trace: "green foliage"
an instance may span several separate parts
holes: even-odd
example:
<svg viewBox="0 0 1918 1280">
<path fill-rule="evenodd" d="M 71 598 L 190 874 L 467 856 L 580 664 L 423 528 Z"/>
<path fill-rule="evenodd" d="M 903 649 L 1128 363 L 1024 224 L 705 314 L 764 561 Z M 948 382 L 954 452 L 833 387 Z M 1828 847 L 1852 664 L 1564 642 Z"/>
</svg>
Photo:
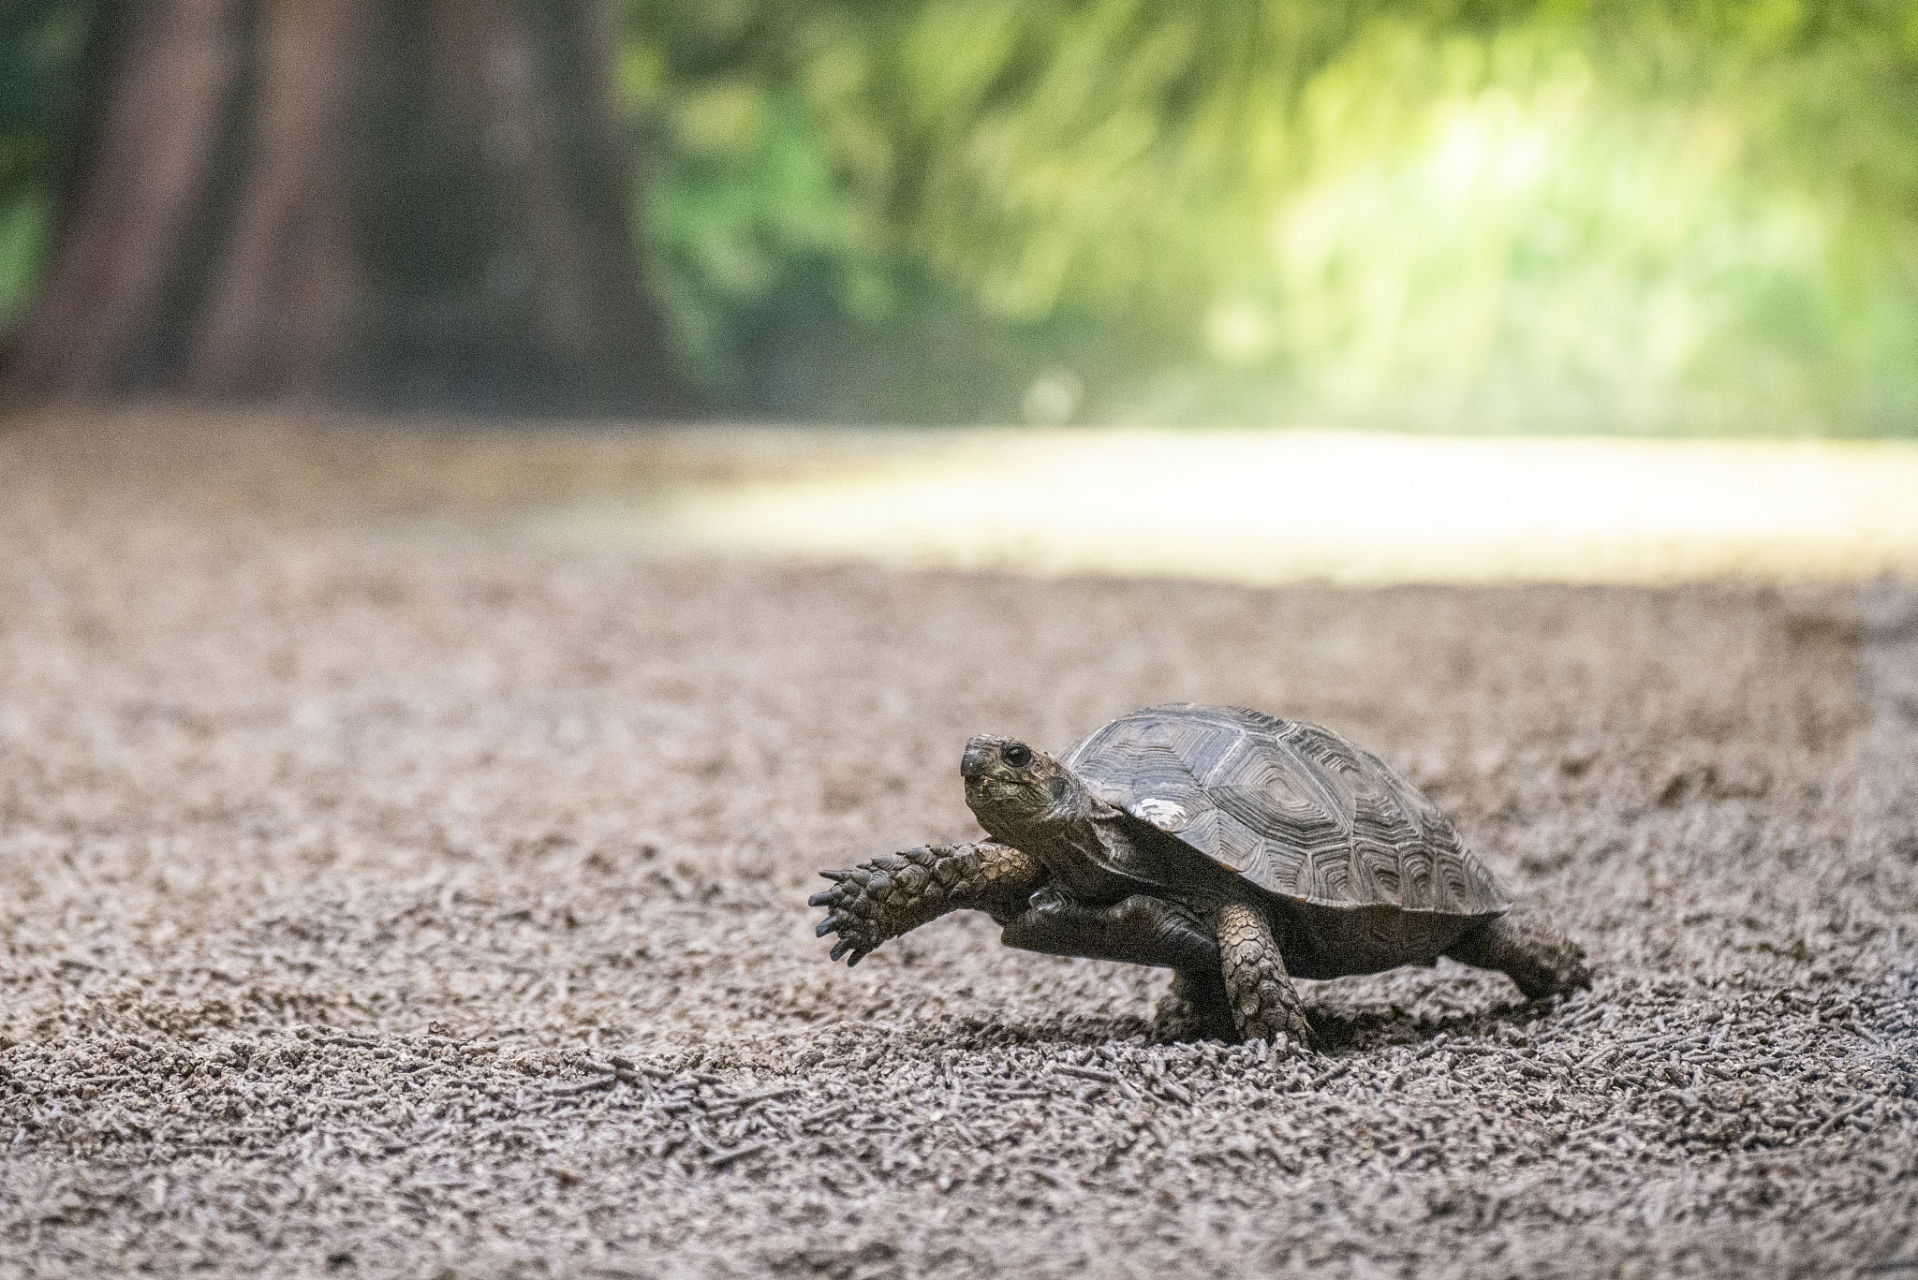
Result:
<svg viewBox="0 0 1918 1280">
<path fill-rule="evenodd" d="M 1784 179 L 1759 182 L 1753 161 L 1765 157 L 1726 101 L 1696 100 L 1651 106 L 1618 98 L 1591 52 L 1535 28 L 1445 39 L 1406 24 L 1377 22 L 1308 86 L 1298 113 L 1304 164 L 1274 200 L 1264 244 L 1215 287 L 1208 337 L 1219 360 L 1271 369 L 1266 394 L 1286 412 L 1350 420 L 1386 415 L 1403 424 L 1566 430 L 1800 431 L 1825 426 L 1818 416 L 1858 395 L 1842 345 L 1884 325 L 1844 311 L 1842 217 L 1816 189 Z M 1864 306 L 1892 304 L 1902 286 L 1896 278 L 1865 288 Z"/>
<path fill-rule="evenodd" d="M 28 191 L 0 206 L 0 332 L 19 316 L 32 301 L 45 255 L 49 216 L 48 202 L 41 193 Z"/>
<path fill-rule="evenodd" d="M 884 5 L 790 2 L 772 15 L 742 7 L 694 18 L 635 4 L 634 42 L 649 52 L 648 115 L 678 122 L 656 140 L 653 239 L 685 333 L 715 367 L 777 358 L 738 336 L 812 329 L 821 341 L 794 358 L 829 367 L 862 342 L 897 368 L 897 329 L 975 333 L 946 345 L 989 369 L 1031 371 L 1074 344 L 1098 414 L 1128 418 L 1368 421 L 1467 429 L 1801 432 L 1911 431 L 1918 416 L 1918 69 L 1918 9 L 1877 0 L 1648 3 L 1643 0 L 1433 1 L 1177 6 L 1149 0 L 934 0 Z M 713 92 L 753 128 L 688 128 Z M 982 383 L 978 412 L 997 413 L 1017 390 Z M 984 360 L 990 332 L 1033 358 Z"/>
<path fill-rule="evenodd" d="M 15 196 L 23 187 L 43 185 L 55 175 L 59 162 L 58 147 L 74 106 L 75 80 L 88 29 L 92 6 L 67 0 L 10 0 L 0 11 L 0 195 Z"/>
<path fill-rule="evenodd" d="M 0 332 L 29 304 L 43 263 L 52 199 L 62 160 L 60 148 L 71 122 L 78 71 L 91 15 L 91 5 L 64 0 L 10 0 L 0 8 Z"/>
<path fill-rule="evenodd" d="M 861 210 L 838 182 L 811 119 L 789 91 L 770 91 L 749 81 L 735 80 L 681 96 L 672 101 L 654 180 L 642 192 L 645 224 L 654 245 L 652 284 L 675 318 L 681 358 L 710 389 L 738 396 L 746 386 L 727 369 L 737 361 L 735 328 L 776 301 L 783 306 L 808 305 L 852 316 L 870 315 L 888 305 L 888 280 L 870 254 Z"/>
</svg>

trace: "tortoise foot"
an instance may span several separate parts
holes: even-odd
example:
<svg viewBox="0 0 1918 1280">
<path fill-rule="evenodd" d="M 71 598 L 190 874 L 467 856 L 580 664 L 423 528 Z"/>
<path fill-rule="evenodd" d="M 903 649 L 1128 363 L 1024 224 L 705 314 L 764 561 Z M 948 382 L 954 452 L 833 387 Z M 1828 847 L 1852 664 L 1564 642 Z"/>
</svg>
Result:
<svg viewBox="0 0 1918 1280">
<path fill-rule="evenodd" d="M 827 916 L 816 926 L 815 933 L 820 938 L 836 933 L 829 959 L 837 961 L 845 957 L 850 968 L 888 938 L 904 930 L 889 927 L 883 900 L 870 892 L 875 881 L 885 884 L 886 869 L 876 859 L 856 868 L 821 873 L 836 882 L 831 889 L 810 896 L 808 905 L 826 908 Z"/>
<path fill-rule="evenodd" d="M 1315 1040 L 1296 989 L 1284 969 L 1279 950 L 1265 918 L 1250 907 L 1234 903 L 1220 909 L 1219 943 L 1224 984 L 1238 1036 L 1242 1040 L 1263 1040 L 1284 1052 L 1288 1046 L 1310 1047 Z"/>
<path fill-rule="evenodd" d="M 873 859 L 852 869 L 821 872 L 834 886 L 809 898 L 809 905 L 826 908 L 827 915 L 816 927 L 816 936 L 838 935 L 829 958 L 853 965 L 885 941 L 955 909 L 982 909 L 1002 917 L 1021 904 L 1043 876 L 1041 865 L 1014 848 L 990 842 L 976 844 L 925 846 Z"/>
<path fill-rule="evenodd" d="M 1464 963 L 1505 972 L 1528 998 L 1536 999 L 1591 986 L 1592 974 L 1583 949 L 1525 903 L 1513 907 L 1508 913 L 1473 930 L 1446 952 L 1449 957 Z"/>
<path fill-rule="evenodd" d="M 1222 981 L 1215 970 L 1209 973 L 1176 971 L 1170 988 L 1156 1005 L 1150 1036 L 1156 1042 L 1180 1042 L 1211 1039 L 1230 1042 L 1237 1039 L 1238 1034 Z"/>
</svg>

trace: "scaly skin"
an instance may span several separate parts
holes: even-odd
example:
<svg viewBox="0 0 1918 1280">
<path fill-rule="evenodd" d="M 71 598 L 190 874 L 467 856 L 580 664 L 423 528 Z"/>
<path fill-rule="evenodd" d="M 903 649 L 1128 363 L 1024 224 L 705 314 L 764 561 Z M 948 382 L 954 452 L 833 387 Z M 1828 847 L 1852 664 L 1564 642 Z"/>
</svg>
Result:
<svg viewBox="0 0 1918 1280">
<path fill-rule="evenodd" d="M 822 873 L 836 885 L 809 900 L 829 911 L 815 932 L 839 934 L 831 958 L 847 957 L 850 966 L 885 941 L 955 909 L 984 909 L 1003 925 L 1006 945 L 1051 954 L 1082 956 L 1174 968 L 1174 983 L 1155 1011 L 1153 1034 L 1158 1041 L 1239 1038 L 1222 975 L 1220 950 L 1204 920 L 1170 903 L 1140 895 L 1097 908 L 1077 903 L 1047 887 L 1045 869 L 1019 850 L 993 841 L 978 844 L 921 847 L 873 860 L 851 870 Z"/>
<path fill-rule="evenodd" d="M 1220 909 L 1218 934 L 1224 982 L 1231 1011 L 1241 1040 L 1263 1039 L 1274 1046 L 1289 1041 L 1296 1046 L 1310 1046 L 1313 1036 L 1299 996 L 1283 966 L 1278 947 L 1263 915 L 1243 903 L 1227 903 Z"/>
<path fill-rule="evenodd" d="M 1291 911 L 1268 911 L 1272 901 L 1241 880 L 1228 878 L 1196 848 L 1167 848 L 1168 832 L 1096 793 L 1060 760 L 1013 739 L 980 733 L 968 741 L 960 762 L 967 803 L 992 839 L 978 844 L 918 848 L 826 875 L 836 886 L 810 901 L 829 910 L 817 933 L 838 933 L 831 957 L 855 963 L 884 941 L 954 909 L 986 910 L 1002 927 L 1005 944 L 1039 952 L 1172 968 L 1176 979 L 1154 1017 L 1157 1037 L 1262 1040 L 1279 1052 L 1312 1044 L 1313 1034 L 1273 929 L 1289 927 Z M 1457 939 L 1444 954 L 1470 964 L 1505 971 L 1530 998 L 1551 995 L 1591 983 L 1583 951 L 1544 920 L 1521 908 L 1474 926 L 1460 938 L 1450 930 L 1472 923 L 1455 915 L 1426 923 Z M 1441 938 L 1420 934 L 1401 939 L 1398 953 L 1379 939 L 1341 936 L 1336 923 L 1293 961 L 1317 977 L 1389 966 L 1394 960 L 1429 963 Z M 1170 706 L 1139 713 L 1197 720 L 1201 739 L 1252 725 L 1284 729 L 1284 723 L 1231 709 Z M 1455 906 L 1487 908 L 1501 896 L 1489 875 L 1456 840 L 1440 848 L 1472 883 Z M 1379 763 L 1323 731 L 1302 726 L 1342 759 L 1371 762 L 1388 792 L 1410 790 Z M 1127 740 L 1105 767 L 1150 754 L 1140 742 Z M 1195 804 L 1214 805 L 1202 790 Z"/>
<path fill-rule="evenodd" d="M 1218 945 L 1209 924 L 1195 912 L 1151 895 L 1135 894 L 1113 904 L 1089 905 L 1072 900 L 1048 885 L 1031 894 L 1021 914 L 1005 923 L 1001 939 L 1006 945 L 1042 953 L 1172 968 L 1178 971 L 1217 974 L 1219 967 Z"/>
<path fill-rule="evenodd" d="M 827 918 L 817 926 L 816 935 L 839 934 L 830 959 L 846 956 L 850 967 L 883 942 L 956 909 L 982 909 L 1003 925 L 1024 911 L 1029 897 L 1047 878 L 1042 864 L 1012 846 L 988 841 L 974 844 L 924 846 L 870 860 L 851 870 L 822 872 L 835 886 L 811 897 L 810 904 L 827 908 Z"/>
<path fill-rule="evenodd" d="M 1478 927 L 1446 951 L 1448 957 L 1470 965 L 1504 971 L 1528 998 L 1535 999 L 1591 986 L 1591 974 L 1583 949 L 1525 904 L 1519 904 L 1500 917 Z"/>
<path fill-rule="evenodd" d="M 1237 1038 L 1237 1027 L 1228 1002 L 1218 966 L 1204 970 L 1176 970 L 1170 987 L 1156 1005 L 1152 1025 L 1152 1038 L 1159 1042 L 1178 1042 L 1211 1039 L 1231 1041 Z"/>
</svg>

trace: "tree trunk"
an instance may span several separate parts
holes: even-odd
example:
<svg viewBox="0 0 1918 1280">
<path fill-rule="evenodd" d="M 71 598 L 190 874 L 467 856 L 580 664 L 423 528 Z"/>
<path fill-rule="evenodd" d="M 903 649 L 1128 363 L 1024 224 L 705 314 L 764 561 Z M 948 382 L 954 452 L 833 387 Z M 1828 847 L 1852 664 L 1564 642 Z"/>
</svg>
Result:
<svg viewBox="0 0 1918 1280">
<path fill-rule="evenodd" d="M 125 4 L 102 16 L 88 88 L 90 158 L 78 170 L 64 206 L 58 242 L 45 287 L 16 340 L 7 371 L 9 385 L 35 398 L 95 397 L 137 379 L 133 367 L 147 341 L 169 270 L 189 232 L 220 128 L 222 108 L 233 73 L 237 0 L 154 0 L 149 5 Z"/>
<path fill-rule="evenodd" d="M 612 0 L 108 0 L 99 17 L 81 162 L 65 203 L 46 286 L 19 332 L 1 378 L 12 396 L 87 402 L 132 394 L 165 393 L 220 400 L 296 400 L 516 412 L 663 412 L 681 407 L 657 315 L 644 296 L 635 249 L 633 168 L 611 77 L 619 34 Z"/>
<path fill-rule="evenodd" d="M 259 70 L 252 125 L 256 150 L 238 188 L 231 236 L 204 303 L 182 374 L 187 391 L 211 397 L 287 396 L 314 399 L 325 395 L 354 278 L 344 193 L 348 178 L 342 159 L 351 87 L 340 69 L 349 67 L 367 17 L 365 0 L 265 0 L 256 52 Z"/>
</svg>

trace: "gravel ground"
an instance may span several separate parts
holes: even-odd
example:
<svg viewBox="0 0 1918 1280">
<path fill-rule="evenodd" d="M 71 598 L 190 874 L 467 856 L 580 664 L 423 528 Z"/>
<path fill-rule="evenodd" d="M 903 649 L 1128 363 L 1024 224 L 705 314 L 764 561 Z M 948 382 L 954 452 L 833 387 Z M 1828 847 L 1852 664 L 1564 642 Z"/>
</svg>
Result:
<svg viewBox="0 0 1918 1280">
<path fill-rule="evenodd" d="M 104 434 L 37 422 L 0 439 L 0 1275 L 755 1276 L 1245 1276 L 1309 1268 L 1332 1276 L 1918 1275 L 1918 593 L 1897 587 L 1276 589 L 670 562 L 517 540 L 502 512 L 646 470 L 649 446 L 419 435 L 364 439 L 317 428 L 179 434 L 122 422 Z M 1164 974 L 1004 950 L 986 919 L 955 915 L 884 947 L 853 972 L 828 964 L 805 903 L 818 869 L 973 830 L 955 775 L 964 737 L 987 728 L 1059 746 L 1120 710 L 1168 699 L 1233 702 L 1325 722 L 1389 759 L 1442 803 L 1511 887 L 1544 903 L 1593 953 L 1598 983 L 1567 1001 L 1528 1005 L 1505 978 L 1450 965 L 1303 986 L 1324 1052 L 1276 1063 L 1221 1044 L 1150 1045 L 1142 1033 Z"/>
</svg>

